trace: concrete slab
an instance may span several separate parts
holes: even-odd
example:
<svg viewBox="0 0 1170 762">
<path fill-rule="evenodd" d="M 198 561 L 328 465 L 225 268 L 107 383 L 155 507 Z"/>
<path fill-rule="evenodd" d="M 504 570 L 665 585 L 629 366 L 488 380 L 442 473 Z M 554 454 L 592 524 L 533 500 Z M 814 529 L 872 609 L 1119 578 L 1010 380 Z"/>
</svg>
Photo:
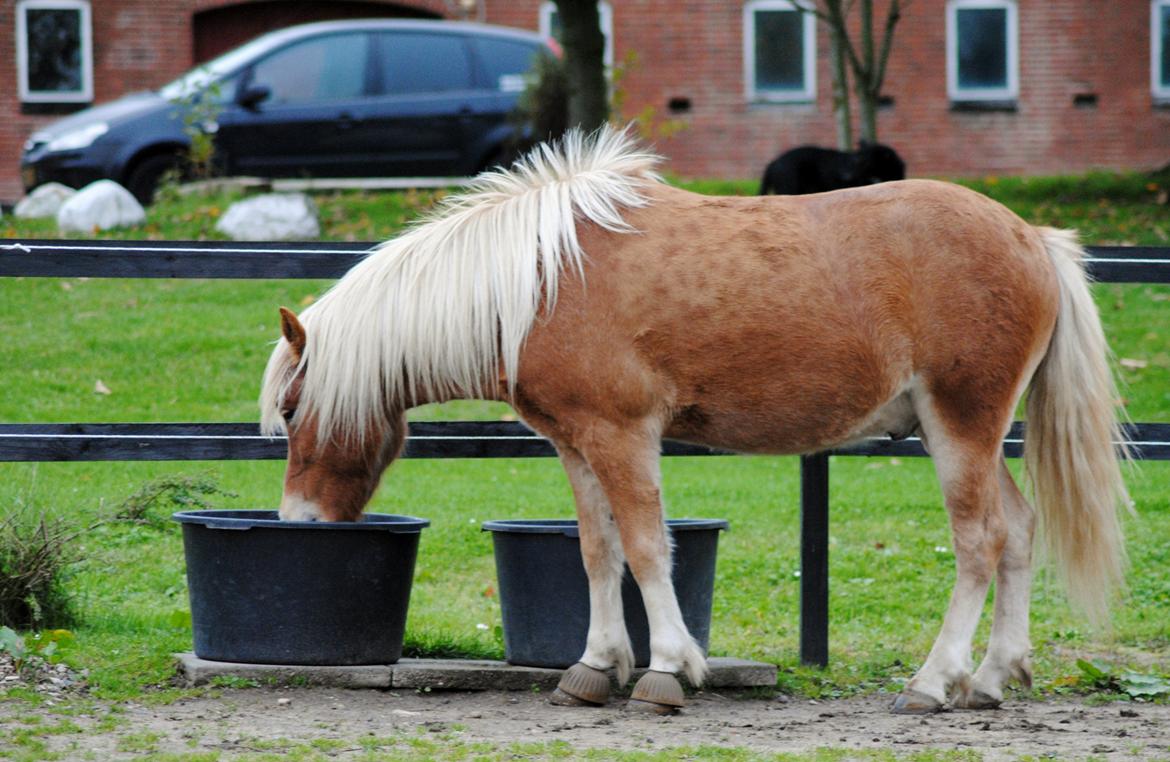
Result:
<svg viewBox="0 0 1170 762">
<path fill-rule="evenodd" d="M 376 688 L 387 689 L 392 687 L 393 670 L 392 665 L 334 666 L 281 665 L 227 662 L 204 660 L 191 653 L 178 653 L 176 657 L 188 686 L 208 685 L 218 678 L 226 680 L 252 680 L 264 685 L 309 685 L 345 688 Z"/>
<path fill-rule="evenodd" d="M 181 653 L 175 655 L 189 686 L 207 685 L 216 680 L 251 680 L 266 685 L 312 685 L 342 688 L 355 688 L 439 690 L 530 690 L 536 687 L 547 691 L 556 687 L 563 670 L 511 665 L 501 661 L 446 659 L 403 659 L 392 665 L 350 666 L 326 666 L 278 665 L 220 662 L 201 659 L 191 653 Z M 775 685 L 777 677 L 776 665 L 728 657 L 709 658 L 710 675 L 705 687 L 715 689 L 770 687 Z M 635 670 L 636 677 L 645 670 Z"/>
</svg>

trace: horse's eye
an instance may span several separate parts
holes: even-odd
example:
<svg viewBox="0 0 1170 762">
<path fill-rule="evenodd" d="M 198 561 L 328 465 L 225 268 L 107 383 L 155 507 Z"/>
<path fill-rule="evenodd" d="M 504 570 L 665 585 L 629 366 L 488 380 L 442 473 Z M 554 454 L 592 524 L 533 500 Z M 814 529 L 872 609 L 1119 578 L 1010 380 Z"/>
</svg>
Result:
<svg viewBox="0 0 1170 762">
<path fill-rule="evenodd" d="M 281 415 L 286 423 L 290 423 L 292 419 L 295 415 L 296 411 L 295 409 L 285 409 L 281 411 Z"/>
</svg>

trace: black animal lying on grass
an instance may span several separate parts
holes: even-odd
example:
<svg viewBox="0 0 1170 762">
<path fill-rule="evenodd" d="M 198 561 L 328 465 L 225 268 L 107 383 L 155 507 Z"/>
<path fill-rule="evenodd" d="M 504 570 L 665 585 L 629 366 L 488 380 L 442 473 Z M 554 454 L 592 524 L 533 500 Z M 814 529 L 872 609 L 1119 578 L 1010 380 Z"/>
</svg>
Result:
<svg viewBox="0 0 1170 762">
<path fill-rule="evenodd" d="M 803 146 L 789 150 L 776 158 L 766 167 L 759 194 L 785 194 L 790 195 L 816 193 L 901 179 L 905 179 L 905 165 L 896 152 L 887 145 L 862 141 L 858 151 L 848 152 L 814 146 Z"/>
</svg>

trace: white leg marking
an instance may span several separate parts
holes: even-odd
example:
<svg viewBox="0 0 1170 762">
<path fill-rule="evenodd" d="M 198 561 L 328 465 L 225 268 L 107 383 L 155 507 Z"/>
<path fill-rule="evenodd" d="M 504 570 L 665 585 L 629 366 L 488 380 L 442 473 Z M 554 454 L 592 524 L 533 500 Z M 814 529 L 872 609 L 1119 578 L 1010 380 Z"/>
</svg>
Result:
<svg viewBox="0 0 1170 762">
<path fill-rule="evenodd" d="M 323 515 L 319 506 L 314 502 L 308 500 L 298 494 L 284 494 L 278 514 L 283 521 L 314 521 L 321 520 Z"/>
</svg>

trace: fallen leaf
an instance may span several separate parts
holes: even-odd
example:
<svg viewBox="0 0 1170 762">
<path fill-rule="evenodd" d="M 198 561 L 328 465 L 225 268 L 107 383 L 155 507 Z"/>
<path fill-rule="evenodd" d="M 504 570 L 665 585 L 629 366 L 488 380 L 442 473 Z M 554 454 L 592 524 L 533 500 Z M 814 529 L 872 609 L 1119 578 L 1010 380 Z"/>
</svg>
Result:
<svg viewBox="0 0 1170 762">
<path fill-rule="evenodd" d="M 1148 362 L 1144 360 L 1128 358 L 1120 358 L 1119 363 L 1122 367 L 1133 370 L 1142 369 L 1146 368 L 1148 366 Z"/>
<path fill-rule="evenodd" d="M 105 385 L 101 379 L 98 379 L 95 384 L 94 388 L 94 392 L 98 394 L 107 395 L 112 394 L 112 391 Z"/>
</svg>

